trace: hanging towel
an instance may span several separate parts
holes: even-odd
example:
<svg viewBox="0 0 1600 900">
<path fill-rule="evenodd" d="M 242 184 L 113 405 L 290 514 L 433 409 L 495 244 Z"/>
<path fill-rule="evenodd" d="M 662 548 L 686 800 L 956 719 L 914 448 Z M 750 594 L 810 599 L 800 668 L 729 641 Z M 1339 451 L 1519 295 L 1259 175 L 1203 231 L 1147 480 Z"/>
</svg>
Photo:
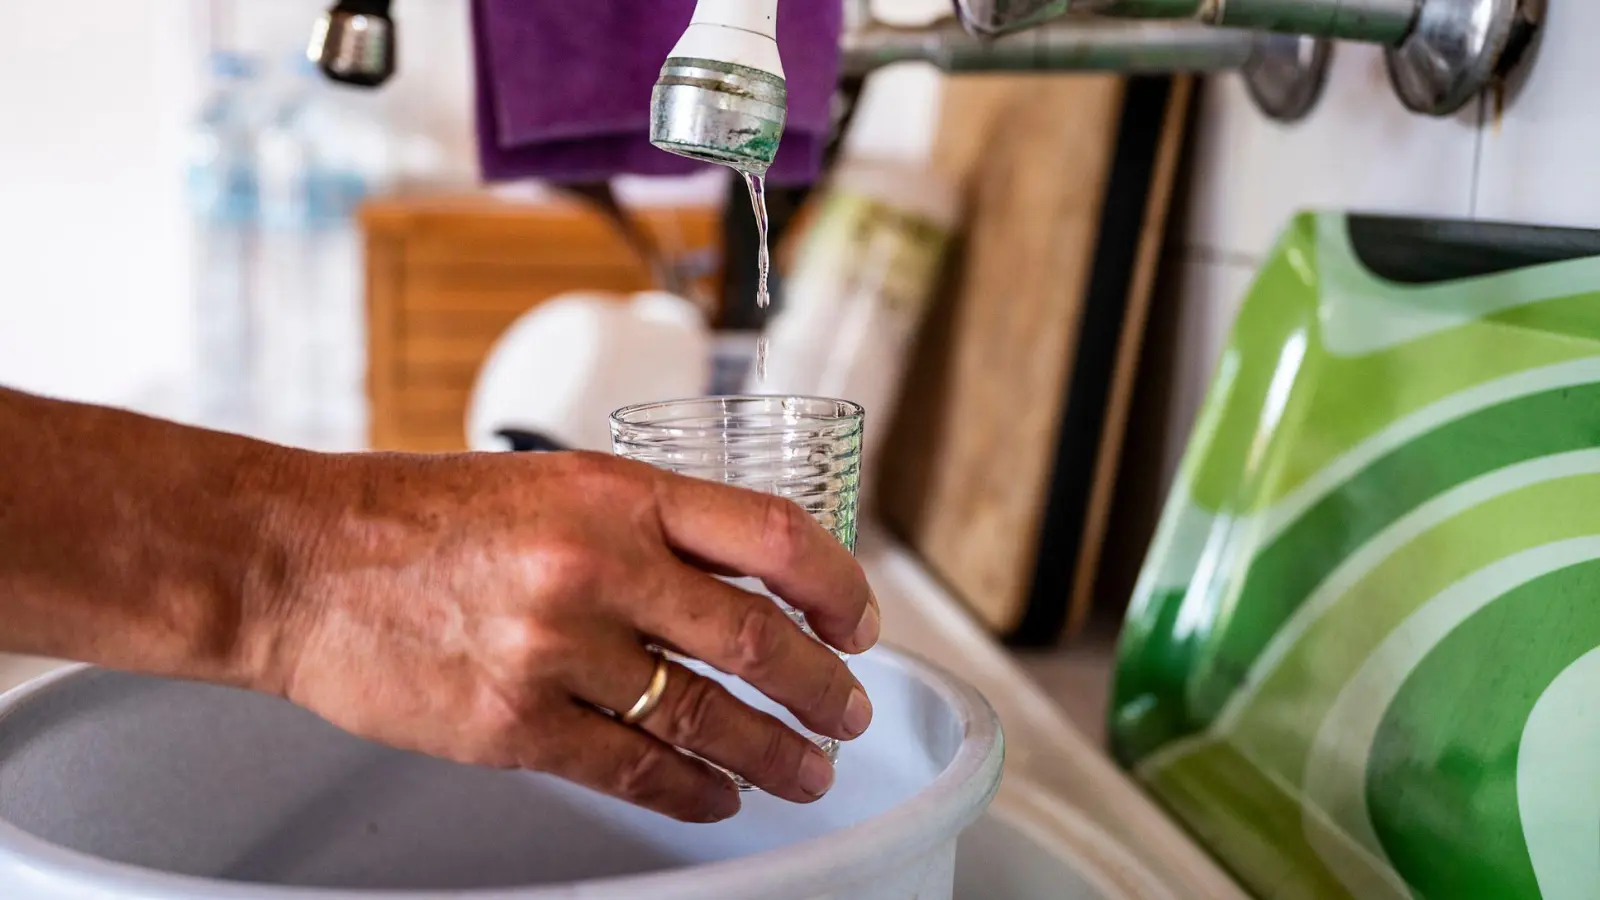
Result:
<svg viewBox="0 0 1600 900">
<path fill-rule="evenodd" d="M 695 0 L 472 0 L 479 152 L 483 177 L 490 183 L 535 178 L 559 183 L 592 182 L 620 175 L 682 175 L 696 171 L 704 165 L 660 150 L 649 144 L 650 98 L 662 64 L 689 24 Z M 786 71 L 789 107 L 785 136 L 768 180 L 777 185 L 807 184 L 817 178 L 832 126 L 831 105 L 837 78 L 842 5 L 838 0 L 786 0 L 779 5 L 778 39 Z"/>
</svg>

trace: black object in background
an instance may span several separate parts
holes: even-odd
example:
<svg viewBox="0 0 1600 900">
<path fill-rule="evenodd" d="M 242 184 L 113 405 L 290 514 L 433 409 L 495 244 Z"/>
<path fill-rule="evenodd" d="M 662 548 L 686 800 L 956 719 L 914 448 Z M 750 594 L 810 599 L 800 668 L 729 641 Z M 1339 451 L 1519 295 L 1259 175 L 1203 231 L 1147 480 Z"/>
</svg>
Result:
<svg viewBox="0 0 1600 900">
<path fill-rule="evenodd" d="M 560 452 L 569 448 L 540 433 L 510 428 L 497 430 L 496 436 L 508 442 L 510 451 L 522 453 L 531 452 Z"/>
<path fill-rule="evenodd" d="M 1109 399 L 1157 160 L 1163 140 L 1174 80 L 1166 75 L 1129 78 L 1112 167 L 1102 208 L 1097 245 L 1084 302 L 1084 312 L 1076 356 L 1071 370 L 1039 540 L 1030 596 L 1022 621 L 1006 639 L 1012 645 L 1039 647 L 1057 645 L 1066 626 Z"/>
<path fill-rule="evenodd" d="M 1357 258 L 1376 276 L 1401 284 L 1420 285 L 1481 277 L 1533 266 L 1600 255 L 1600 231 L 1459 220 L 1434 220 L 1356 214 L 1347 219 L 1348 234 Z"/>
<path fill-rule="evenodd" d="M 312 58 L 326 77 L 335 82 L 362 88 L 376 88 L 386 83 L 397 72 L 398 40 L 391 12 L 392 0 L 338 0 L 316 23 L 311 49 Z"/>
</svg>

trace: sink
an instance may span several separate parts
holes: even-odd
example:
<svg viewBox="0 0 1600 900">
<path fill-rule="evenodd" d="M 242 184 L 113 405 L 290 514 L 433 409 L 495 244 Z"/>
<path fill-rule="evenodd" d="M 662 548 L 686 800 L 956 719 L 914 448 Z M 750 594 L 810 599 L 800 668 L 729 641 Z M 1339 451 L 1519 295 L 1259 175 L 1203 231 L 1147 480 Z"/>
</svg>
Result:
<svg viewBox="0 0 1600 900">
<path fill-rule="evenodd" d="M 763 794 L 747 794 L 745 810 L 731 821 L 710 826 L 679 824 L 549 777 L 460 766 L 358 740 L 285 701 L 233 689 L 77 667 L 55 673 L 0 697 L 0 887 L 11 900 L 80 900 L 89 896 L 135 900 L 271 900 L 306 897 L 293 889 L 318 889 L 317 900 L 367 900 L 404 894 L 410 900 L 467 896 L 495 900 L 612 900 L 625 897 L 787 900 L 834 898 L 943 900 L 952 896 L 957 836 L 979 817 L 998 789 L 1004 752 L 997 717 L 978 692 L 932 666 L 888 649 L 855 658 L 851 665 L 875 699 L 877 718 L 869 734 L 845 747 L 835 789 L 817 805 L 796 806 Z"/>
</svg>

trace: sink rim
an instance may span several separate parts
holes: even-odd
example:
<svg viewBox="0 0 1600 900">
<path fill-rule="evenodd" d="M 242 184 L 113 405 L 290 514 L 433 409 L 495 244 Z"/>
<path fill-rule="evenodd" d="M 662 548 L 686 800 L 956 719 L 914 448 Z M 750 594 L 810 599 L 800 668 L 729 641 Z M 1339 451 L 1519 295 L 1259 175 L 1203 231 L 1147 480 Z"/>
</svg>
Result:
<svg viewBox="0 0 1600 900">
<path fill-rule="evenodd" d="M 669 871 L 557 885 L 439 891 L 286 887 L 225 881 L 172 873 L 107 860 L 39 838 L 0 819 L 0 882 L 38 891 L 76 891 L 88 898 L 100 893 L 129 900 L 442 900 L 539 900 L 543 898 L 593 899 L 638 897 L 645 891 L 656 900 L 674 900 L 738 894 L 757 881 L 770 888 L 813 882 L 820 876 L 816 860 L 838 861 L 827 866 L 831 881 L 856 882 L 923 856 L 956 836 L 978 817 L 998 793 L 1004 757 L 1004 741 L 997 713 L 978 690 L 939 666 L 901 648 L 881 646 L 866 657 L 872 664 L 898 669 L 927 686 L 952 707 L 963 730 L 963 739 L 950 763 L 920 792 L 894 809 L 831 834 L 757 854 Z M 97 667 L 80 664 L 60 668 L 0 694 L 0 727 L 10 714 Z M 692 886 L 672 887 L 669 883 L 688 870 L 695 873 Z"/>
</svg>

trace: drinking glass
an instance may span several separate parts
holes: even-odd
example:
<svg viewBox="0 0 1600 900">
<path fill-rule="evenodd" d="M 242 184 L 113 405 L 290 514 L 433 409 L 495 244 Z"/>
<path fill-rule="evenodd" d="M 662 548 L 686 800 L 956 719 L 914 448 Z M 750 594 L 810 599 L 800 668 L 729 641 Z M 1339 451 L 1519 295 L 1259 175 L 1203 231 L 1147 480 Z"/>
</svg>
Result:
<svg viewBox="0 0 1600 900">
<path fill-rule="evenodd" d="M 618 410 L 611 418 L 614 453 L 680 474 L 784 497 L 798 504 L 854 554 L 855 546 L 864 412 L 858 405 L 835 399 L 771 396 L 724 396 L 645 404 Z M 775 717 L 815 743 L 834 762 L 839 758 L 839 741 L 806 730 L 791 713 L 744 682 L 697 661 L 673 657 L 696 672 L 720 682 L 742 701 Z M 727 578 L 731 584 L 771 598 L 810 638 L 817 639 L 801 614 L 768 591 L 758 578 Z M 733 774 L 741 790 L 752 790 L 752 785 Z"/>
</svg>

